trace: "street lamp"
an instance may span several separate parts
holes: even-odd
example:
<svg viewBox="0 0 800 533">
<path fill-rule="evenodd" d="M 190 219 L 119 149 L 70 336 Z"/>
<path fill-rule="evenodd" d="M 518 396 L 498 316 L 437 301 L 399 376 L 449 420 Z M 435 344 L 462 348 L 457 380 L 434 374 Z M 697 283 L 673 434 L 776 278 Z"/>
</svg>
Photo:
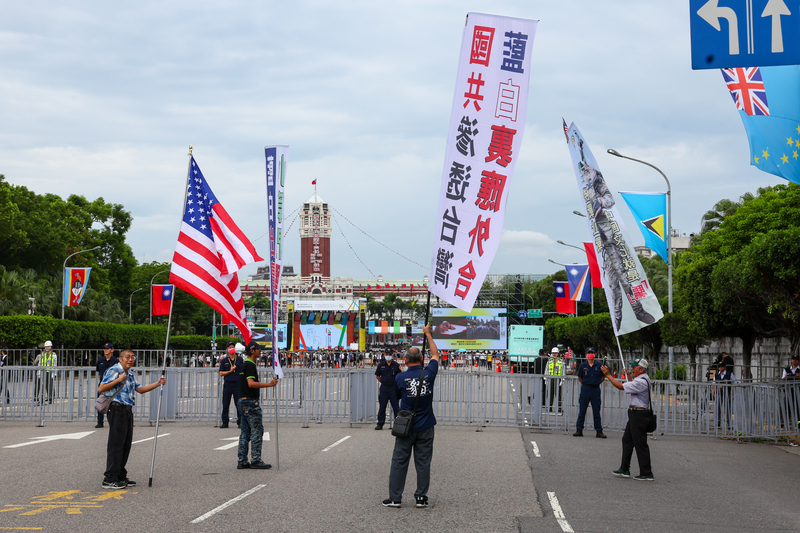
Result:
<svg viewBox="0 0 800 533">
<path fill-rule="evenodd" d="M 82 253 L 94 251 L 99 250 L 102 246 L 97 246 L 90 249 L 85 250 L 81 250 L 70 255 L 66 258 L 63 264 L 62 273 L 62 306 L 61 319 L 64 320 L 64 301 L 66 298 L 66 285 L 65 274 L 66 264 L 69 259 L 74 256 Z"/>
<path fill-rule="evenodd" d="M 614 156 L 635 161 L 655 169 L 665 180 L 668 188 L 667 193 L 668 212 L 667 215 L 667 240 L 668 266 L 668 312 L 673 313 L 672 260 L 672 253 L 671 240 L 672 236 L 671 217 L 671 186 L 669 181 L 665 174 L 658 168 L 650 163 L 623 155 L 612 149 L 608 149 L 607 152 Z M 669 379 L 673 380 L 674 352 L 673 346 L 668 346 L 669 360 Z"/>
<path fill-rule="evenodd" d="M 152 324 L 152 287 L 154 279 L 159 275 L 163 273 L 170 272 L 170 270 L 169 269 L 158 272 L 151 278 L 150 287 L 150 315 L 149 322 L 151 326 Z M 174 296 L 173 294 L 173 298 L 174 300 Z"/>
<path fill-rule="evenodd" d="M 555 241 L 560 244 L 565 246 L 574 248 L 579 250 L 585 254 L 586 250 L 582 248 L 572 245 L 567 244 L 560 240 Z M 593 286 L 590 290 L 591 310 L 591 314 L 595 314 L 594 313 L 593 288 Z M 577 211 L 574 212 L 577 213 Z"/>
<path fill-rule="evenodd" d="M 141 287 L 132 292 L 130 295 L 129 302 L 129 318 L 132 323 L 132 298 L 133 294 L 144 289 Z"/>
<path fill-rule="evenodd" d="M 574 210 L 573 213 L 574 214 L 578 216 L 584 217 L 585 219 L 586 215 L 576 210 Z"/>
</svg>

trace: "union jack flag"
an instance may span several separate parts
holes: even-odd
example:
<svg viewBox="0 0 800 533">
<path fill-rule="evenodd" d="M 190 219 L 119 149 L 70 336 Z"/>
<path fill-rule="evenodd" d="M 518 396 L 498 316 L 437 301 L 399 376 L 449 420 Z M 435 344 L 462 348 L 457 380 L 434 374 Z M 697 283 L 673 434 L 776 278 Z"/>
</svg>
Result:
<svg viewBox="0 0 800 533">
<path fill-rule="evenodd" d="M 766 92 L 759 67 L 722 69 L 723 76 L 738 110 L 743 110 L 748 115 L 769 115 Z"/>
</svg>

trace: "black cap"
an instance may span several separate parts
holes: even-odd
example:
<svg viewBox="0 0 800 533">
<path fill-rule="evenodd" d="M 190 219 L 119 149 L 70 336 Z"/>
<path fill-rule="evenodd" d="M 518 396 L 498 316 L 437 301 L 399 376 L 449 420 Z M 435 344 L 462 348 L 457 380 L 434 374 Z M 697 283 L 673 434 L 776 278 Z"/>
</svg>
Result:
<svg viewBox="0 0 800 533">
<path fill-rule="evenodd" d="M 113 349 L 114 347 L 114 345 L 112 343 L 108 342 L 105 345 L 104 343 L 103 349 Z"/>
<path fill-rule="evenodd" d="M 252 350 L 259 350 L 259 351 L 263 348 L 256 341 L 252 340 L 246 345 L 245 352 L 248 355 L 250 355 Z"/>
<path fill-rule="evenodd" d="M 726 367 L 727 365 L 727 363 L 725 359 L 724 359 L 717 363 L 718 367 Z"/>
<path fill-rule="evenodd" d="M 590 347 L 589 347 L 586 352 L 587 353 L 596 353 L 594 348 Z"/>
<path fill-rule="evenodd" d="M 235 346 L 235 342 L 231 341 L 229 341 L 226 346 L 226 348 L 228 347 Z"/>
</svg>

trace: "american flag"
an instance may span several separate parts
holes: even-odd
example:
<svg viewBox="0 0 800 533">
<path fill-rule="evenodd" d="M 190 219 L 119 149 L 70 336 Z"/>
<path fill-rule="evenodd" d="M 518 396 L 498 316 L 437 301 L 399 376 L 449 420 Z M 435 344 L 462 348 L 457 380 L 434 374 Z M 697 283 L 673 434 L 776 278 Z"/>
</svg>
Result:
<svg viewBox="0 0 800 533">
<path fill-rule="evenodd" d="M 722 74 L 738 110 L 743 110 L 748 115 L 764 115 L 768 116 L 769 112 L 765 87 L 762 78 L 761 73 L 758 67 L 722 69 Z"/>
<path fill-rule="evenodd" d="M 236 225 L 210 189 L 194 158 L 191 156 L 184 214 L 171 269 L 170 282 L 199 299 L 223 315 L 223 321 L 229 321 L 239 328 L 246 344 L 250 341 L 251 333 L 247 323 L 237 272 L 243 266 L 263 259 L 258 256 L 253 245 Z"/>
</svg>

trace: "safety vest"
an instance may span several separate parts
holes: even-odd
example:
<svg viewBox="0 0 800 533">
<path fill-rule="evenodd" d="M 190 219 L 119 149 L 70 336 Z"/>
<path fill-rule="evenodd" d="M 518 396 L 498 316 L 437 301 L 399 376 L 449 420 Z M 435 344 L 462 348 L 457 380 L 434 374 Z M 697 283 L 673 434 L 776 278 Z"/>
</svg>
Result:
<svg viewBox="0 0 800 533">
<path fill-rule="evenodd" d="M 552 358 L 548 361 L 547 372 L 548 375 L 563 375 L 563 361 Z"/>
<path fill-rule="evenodd" d="M 55 366 L 55 358 L 51 352 L 44 352 L 40 361 L 40 366 L 46 367 Z M 49 373 L 51 371 L 47 370 L 45 371 Z"/>
</svg>

